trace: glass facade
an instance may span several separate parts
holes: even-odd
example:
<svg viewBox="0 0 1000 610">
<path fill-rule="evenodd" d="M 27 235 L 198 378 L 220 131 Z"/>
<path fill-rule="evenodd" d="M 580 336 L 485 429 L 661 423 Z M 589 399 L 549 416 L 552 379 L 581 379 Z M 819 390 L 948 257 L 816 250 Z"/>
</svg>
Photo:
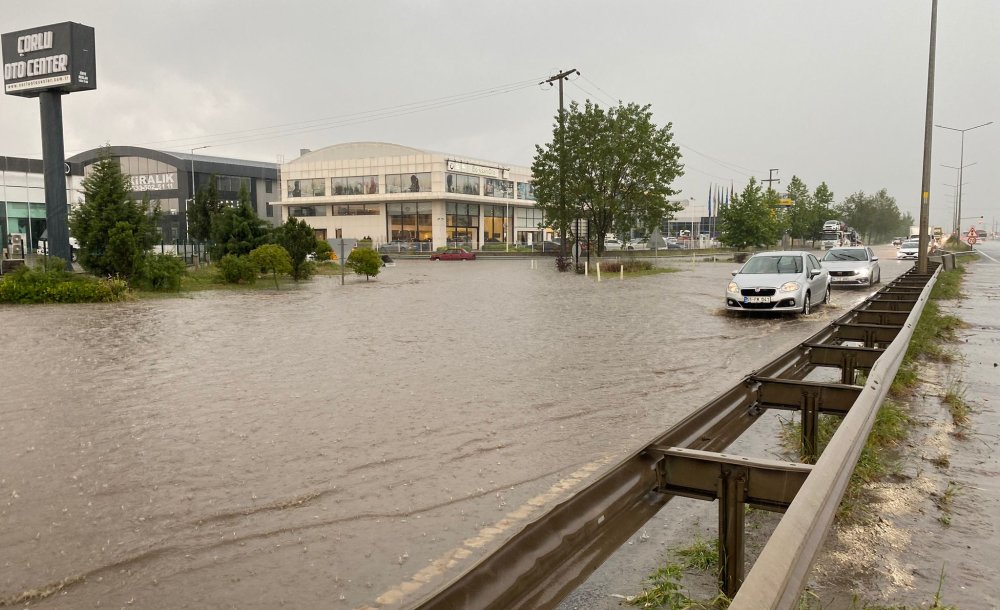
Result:
<svg viewBox="0 0 1000 610">
<path fill-rule="evenodd" d="M 542 226 L 543 220 L 543 215 L 542 210 L 533 208 L 517 207 L 514 213 L 514 226 L 517 228 L 523 228 L 538 229 Z"/>
<path fill-rule="evenodd" d="M 510 199 L 514 199 L 514 185 L 513 181 L 489 178 L 484 178 L 484 196 Z"/>
<path fill-rule="evenodd" d="M 315 196 L 324 196 L 326 193 L 326 180 L 323 178 L 316 178 L 312 179 L 299 179 L 287 181 L 287 197 L 292 198 Z"/>
<path fill-rule="evenodd" d="M 368 176 L 338 177 L 332 179 L 332 195 L 346 195 L 379 194 L 377 177 L 373 175 Z"/>
<path fill-rule="evenodd" d="M 505 239 L 506 217 L 506 213 L 512 213 L 514 209 L 509 206 L 499 205 L 486 205 L 482 206 L 483 212 L 483 238 L 485 243 L 496 242 L 503 243 Z"/>
<path fill-rule="evenodd" d="M 313 205 L 311 206 L 293 206 L 289 207 L 289 216 L 296 217 L 306 217 L 327 216 L 327 205 Z"/>
<path fill-rule="evenodd" d="M 480 177 L 462 174 L 446 173 L 446 192 L 470 195 L 480 195 Z"/>
<path fill-rule="evenodd" d="M 517 199 L 534 201 L 535 197 L 533 191 L 533 184 L 529 182 L 517 182 Z"/>
<path fill-rule="evenodd" d="M 430 202 L 386 203 L 388 235 L 391 241 L 426 242 L 429 246 L 432 242 L 432 207 Z"/>
<path fill-rule="evenodd" d="M 449 202 L 446 206 L 447 228 L 447 240 L 449 246 L 458 247 L 463 247 L 467 249 L 479 249 L 479 220 L 480 206 L 476 204 L 458 203 Z"/>
<path fill-rule="evenodd" d="M 425 173 L 401 174 L 386 174 L 386 192 L 391 193 L 414 192 L 431 192 L 431 172 L 423 172 Z"/>
<path fill-rule="evenodd" d="M 382 204 L 336 204 L 332 206 L 332 216 L 339 216 L 372 215 L 381 215 Z"/>
</svg>

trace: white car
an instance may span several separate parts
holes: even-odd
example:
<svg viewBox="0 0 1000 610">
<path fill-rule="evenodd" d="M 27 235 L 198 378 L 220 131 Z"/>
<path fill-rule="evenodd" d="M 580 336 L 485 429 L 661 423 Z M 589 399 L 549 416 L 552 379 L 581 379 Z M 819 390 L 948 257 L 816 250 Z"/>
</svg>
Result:
<svg viewBox="0 0 1000 610">
<path fill-rule="evenodd" d="M 907 240 L 902 243 L 897 252 L 897 259 L 917 259 L 919 251 L 919 241 L 915 240 Z"/>
<path fill-rule="evenodd" d="M 617 239 L 607 239 L 604 243 L 604 251 L 623 250 L 622 243 Z"/>
<path fill-rule="evenodd" d="M 644 238 L 636 238 L 630 240 L 625 247 L 626 250 L 649 250 L 649 241 Z"/>
<path fill-rule="evenodd" d="M 848 286 L 854 285 L 867 286 L 872 286 L 880 282 L 880 267 L 878 263 L 878 258 L 869 247 L 843 247 L 830 249 L 821 261 L 822 266 L 829 270 L 832 284 Z"/>
<path fill-rule="evenodd" d="M 796 312 L 809 315 L 813 303 L 829 303 L 831 296 L 831 281 L 829 273 L 811 253 L 802 251 L 777 251 L 758 253 L 751 257 L 740 270 L 733 272 L 733 280 L 729 282 L 726 292 L 726 309 L 731 311 L 750 312 L 766 311 L 781 312 Z"/>
</svg>

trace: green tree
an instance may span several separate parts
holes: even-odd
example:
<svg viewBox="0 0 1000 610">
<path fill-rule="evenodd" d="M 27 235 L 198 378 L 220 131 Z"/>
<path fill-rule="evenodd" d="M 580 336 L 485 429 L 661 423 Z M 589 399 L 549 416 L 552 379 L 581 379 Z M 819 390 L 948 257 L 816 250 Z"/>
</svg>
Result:
<svg viewBox="0 0 1000 610">
<path fill-rule="evenodd" d="M 346 267 L 353 270 L 358 275 L 365 275 L 366 281 L 371 277 L 376 277 L 381 270 L 382 262 L 380 255 L 372 249 L 358 247 L 354 249 L 347 258 Z"/>
<path fill-rule="evenodd" d="M 242 256 L 248 255 L 251 251 L 268 242 L 271 230 L 266 222 L 258 217 L 250 204 L 248 193 L 244 185 L 240 191 L 238 204 L 233 207 L 224 207 L 212 222 L 212 231 L 211 238 L 213 242 L 210 252 L 214 260 L 219 260 L 227 254 Z"/>
<path fill-rule="evenodd" d="M 313 264 L 306 259 L 309 254 L 314 254 L 317 250 L 317 240 L 314 230 L 304 220 L 300 220 L 290 216 L 287 221 L 274 231 L 274 241 L 285 249 L 290 257 L 292 268 L 291 275 L 294 280 L 307 279 L 313 274 Z"/>
<path fill-rule="evenodd" d="M 142 265 L 136 259 L 151 250 L 157 239 L 157 226 L 160 214 L 158 205 L 152 205 L 147 196 L 139 203 L 130 196 L 131 188 L 128 176 L 122 173 L 119 161 L 110 156 L 110 145 L 101 150 L 99 161 L 93 165 L 91 173 L 83 180 L 84 200 L 70 217 L 70 230 L 81 245 L 77 260 L 87 271 L 100 276 L 118 275 L 129 281 Z"/>
<path fill-rule="evenodd" d="M 719 216 L 720 242 L 731 247 L 742 250 L 752 246 L 759 247 L 767 247 L 773 245 L 781 236 L 781 225 L 774 207 L 768 204 L 768 198 L 753 177 L 741 193 L 734 193 L 729 204 L 722 209 Z"/>
<path fill-rule="evenodd" d="M 277 280 L 278 274 L 291 274 L 293 267 L 292 260 L 288 252 L 281 246 L 277 244 L 265 244 L 253 250 L 249 255 L 251 262 L 260 268 L 272 273 L 276 289 L 280 288 Z"/>
<path fill-rule="evenodd" d="M 599 253 L 603 250 L 603 236 L 611 231 L 626 239 L 633 228 L 648 234 L 681 208 L 680 204 L 668 201 L 668 197 L 676 193 L 670 186 L 675 179 L 683 174 L 679 149 L 673 142 L 672 124 L 659 128 L 653 123 L 650 105 L 621 104 L 606 111 L 588 100 L 582 109 L 575 101 L 563 116 L 565 127 L 562 137 L 558 117 L 551 142 L 543 146 L 536 145 L 536 153 L 532 167 L 536 206 L 543 211 L 544 222 L 564 234 L 576 218 L 586 218 L 592 236 L 596 236 Z M 565 182 L 564 200 L 560 200 L 560 183 Z M 560 181 L 560 167 L 564 172 Z"/>
<path fill-rule="evenodd" d="M 325 261 L 330 260 L 330 256 L 333 250 L 329 243 L 325 240 L 320 239 L 316 239 L 316 250 L 315 248 L 316 259 L 320 261 Z"/>
<path fill-rule="evenodd" d="M 212 223 L 222 210 L 222 205 L 220 200 L 216 182 L 216 175 L 213 174 L 207 186 L 199 190 L 195 198 L 187 210 L 188 235 L 195 240 L 203 242 L 208 241 L 212 235 Z"/>
</svg>

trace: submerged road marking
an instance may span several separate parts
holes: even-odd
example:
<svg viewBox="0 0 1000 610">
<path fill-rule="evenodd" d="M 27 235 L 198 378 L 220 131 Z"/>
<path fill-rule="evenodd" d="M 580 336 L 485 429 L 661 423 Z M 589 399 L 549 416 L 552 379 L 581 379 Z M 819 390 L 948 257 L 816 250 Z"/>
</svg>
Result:
<svg viewBox="0 0 1000 610">
<path fill-rule="evenodd" d="M 397 604 L 406 596 L 457 566 L 461 560 L 468 558 L 474 550 L 482 548 L 511 528 L 526 520 L 534 513 L 553 501 L 557 500 L 610 462 L 615 457 L 610 455 L 598 460 L 587 464 L 552 486 L 545 492 L 530 499 L 517 509 L 506 514 L 504 518 L 491 525 L 481 528 L 476 536 L 464 540 L 461 546 L 451 549 L 396 587 L 379 595 L 375 600 L 379 606 Z M 359 610 L 375 610 L 370 606 L 365 606 Z"/>
</svg>

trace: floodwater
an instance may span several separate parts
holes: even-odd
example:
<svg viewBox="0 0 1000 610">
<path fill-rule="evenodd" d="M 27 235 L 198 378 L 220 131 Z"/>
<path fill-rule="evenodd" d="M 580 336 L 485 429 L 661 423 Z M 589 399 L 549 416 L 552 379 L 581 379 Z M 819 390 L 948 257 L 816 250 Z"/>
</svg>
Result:
<svg viewBox="0 0 1000 610">
<path fill-rule="evenodd" d="M 722 297 L 733 263 L 675 264 L 680 272 L 623 280 L 556 273 L 551 259 L 460 262 L 402 261 L 373 280 L 320 277 L 294 289 L 207 292 L 179 298 L 101 305 L 0 307 L 0 606 L 184 608 L 351 608 L 408 607 L 454 577 L 540 514 L 750 371 L 805 339 L 865 297 L 867 290 L 842 290 L 808 317 L 732 317 L 722 311 Z M 882 266 L 886 282 L 912 265 L 887 259 Z"/>
</svg>

